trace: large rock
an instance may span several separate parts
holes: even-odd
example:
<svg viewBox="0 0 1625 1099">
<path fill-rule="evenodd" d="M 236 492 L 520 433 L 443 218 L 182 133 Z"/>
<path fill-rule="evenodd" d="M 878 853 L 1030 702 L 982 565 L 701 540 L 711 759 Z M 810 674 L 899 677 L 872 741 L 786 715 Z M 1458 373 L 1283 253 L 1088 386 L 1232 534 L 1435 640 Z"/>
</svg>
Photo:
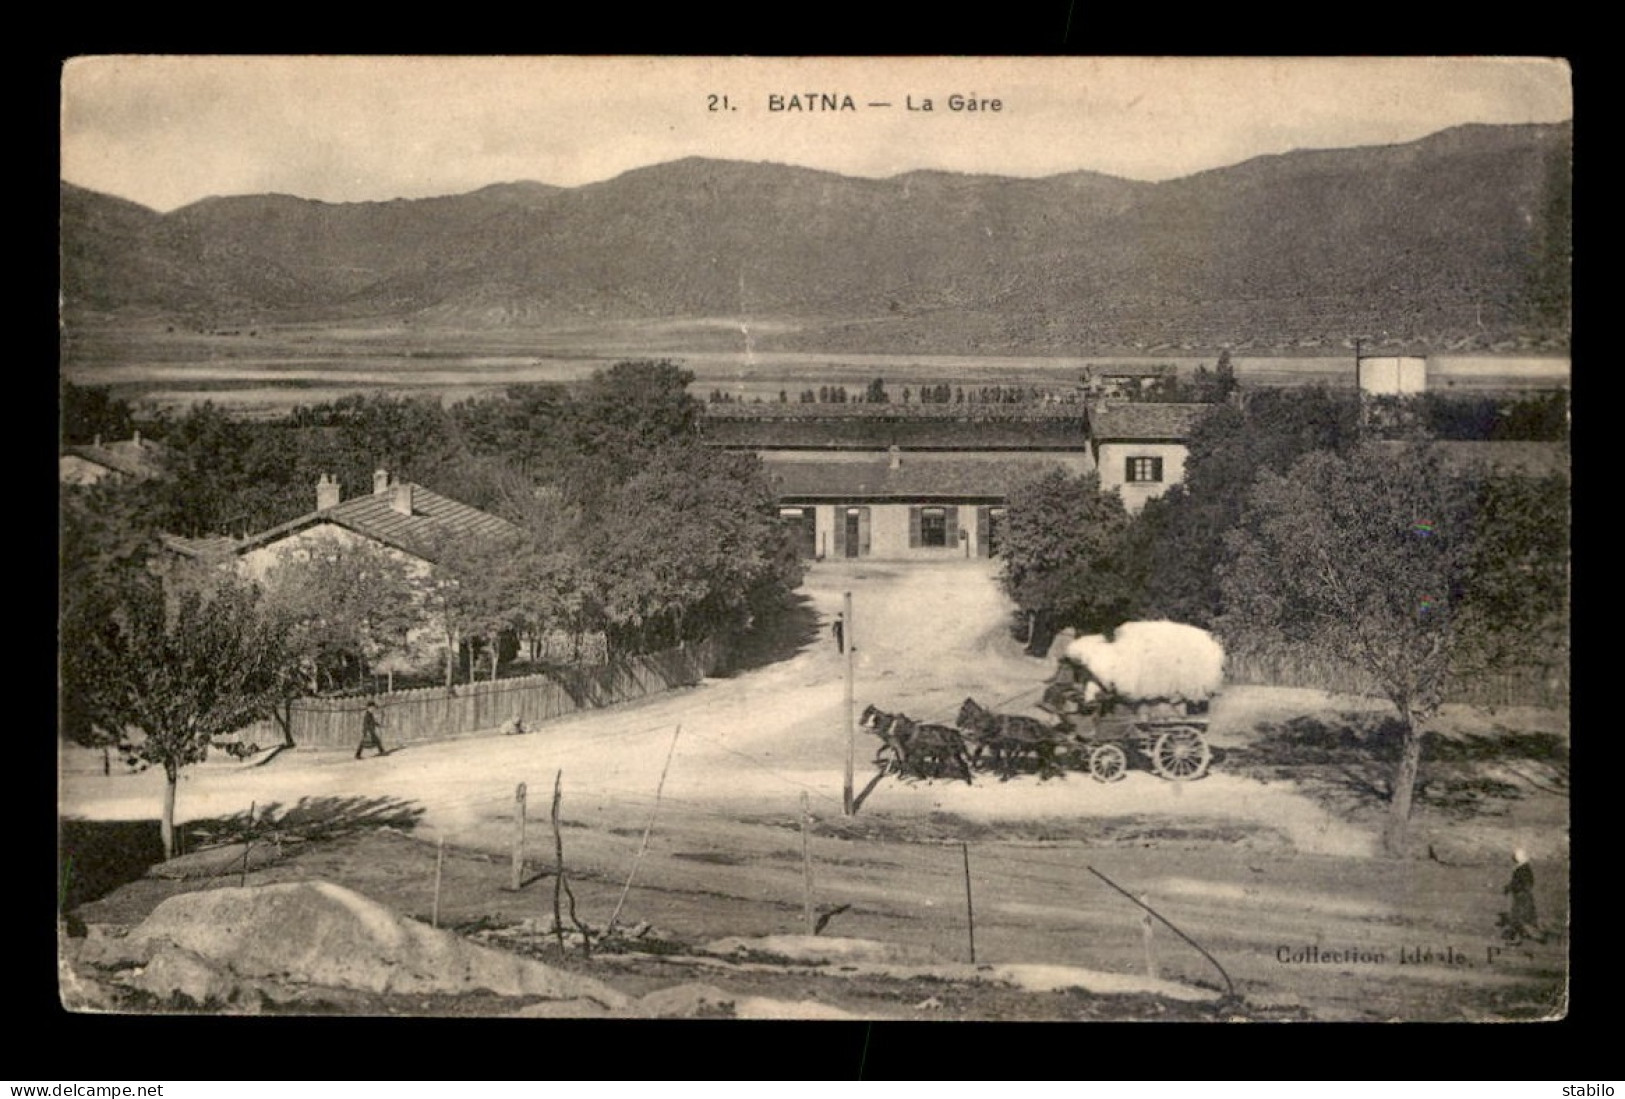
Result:
<svg viewBox="0 0 1625 1099">
<path fill-rule="evenodd" d="M 194 952 L 181 947 L 165 944 L 155 950 L 146 966 L 126 979 L 126 983 L 149 993 L 162 1002 L 170 1002 L 178 996 L 198 1007 L 214 1007 L 256 1012 L 262 1005 L 261 993 L 251 983 L 241 981 L 224 967 L 211 963 Z"/>
<path fill-rule="evenodd" d="M 215 965 L 225 965 L 237 976 L 393 994 L 461 993 L 486 990 L 499 995 L 588 1000 L 611 1009 L 629 1006 L 631 999 L 600 982 L 563 972 L 525 958 L 473 944 L 452 933 L 429 928 L 352 891 L 324 881 L 241 888 L 222 888 L 166 898 L 121 944 L 124 954 L 138 956 L 157 942 L 176 945 Z"/>
</svg>

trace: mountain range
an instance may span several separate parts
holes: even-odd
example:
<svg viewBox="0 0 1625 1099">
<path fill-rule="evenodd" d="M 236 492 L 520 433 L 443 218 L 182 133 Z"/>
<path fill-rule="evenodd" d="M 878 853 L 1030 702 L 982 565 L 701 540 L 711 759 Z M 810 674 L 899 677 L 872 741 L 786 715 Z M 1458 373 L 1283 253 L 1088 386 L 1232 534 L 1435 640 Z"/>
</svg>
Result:
<svg viewBox="0 0 1625 1099">
<path fill-rule="evenodd" d="M 61 182 L 61 284 L 65 324 L 140 318 L 314 321 L 382 317 L 417 325 L 477 330 L 644 318 L 801 318 L 821 325 L 820 340 L 861 339 L 876 350 L 1071 347 L 1367 337 L 1566 348 L 1570 315 L 1572 126 L 1459 126 L 1404 145 L 1289 152 L 1162 182 L 1138 182 L 1085 171 L 1031 180 L 922 170 L 877 180 L 791 166 L 693 158 L 632 170 L 610 180 L 567 189 L 534 182 L 499 183 L 461 196 L 336 204 L 276 194 L 208 198 L 166 213 Z"/>
</svg>

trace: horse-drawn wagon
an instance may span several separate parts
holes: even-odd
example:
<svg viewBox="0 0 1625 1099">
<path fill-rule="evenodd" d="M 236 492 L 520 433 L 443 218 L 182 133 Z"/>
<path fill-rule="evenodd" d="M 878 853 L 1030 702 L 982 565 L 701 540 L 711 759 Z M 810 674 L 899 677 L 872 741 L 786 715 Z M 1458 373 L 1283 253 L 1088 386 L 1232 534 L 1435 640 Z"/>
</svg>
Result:
<svg viewBox="0 0 1625 1099">
<path fill-rule="evenodd" d="M 1171 622 L 1128 622 L 1109 638 L 1101 634 L 1079 638 L 1067 646 L 1038 706 L 1056 718 L 1055 724 L 1030 716 L 995 712 L 967 697 L 953 726 L 925 724 L 869 706 L 861 726 L 882 740 L 875 762 L 889 772 L 916 779 L 959 778 L 971 783 L 973 770 L 992 769 L 1003 782 L 1019 772 L 1036 772 L 1042 780 L 1064 774 L 1068 764 L 1105 783 L 1118 781 L 1133 767 L 1142 767 L 1169 781 L 1191 781 L 1207 774 L 1214 755 L 1207 741 L 1208 705 L 1222 682 L 1224 652 L 1207 631 Z"/>
<path fill-rule="evenodd" d="M 1067 647 L 1039 706 L 1056 716 L 1095 779 L 1106 783 L 1120 780 L 1134 762 L 1141 762 L 1156 775 L 1171 781 L 1189 781 L 1205 776 L 1213 758 L 1207 735 L 1209 702 L 1222 682 L 1224 655 L 1221 645 L 1204 630 L 1171 622 L 1138 622 L 1121 625 L 1110 640 L 1100 635 L 1078 638 Z"/>
</svg>

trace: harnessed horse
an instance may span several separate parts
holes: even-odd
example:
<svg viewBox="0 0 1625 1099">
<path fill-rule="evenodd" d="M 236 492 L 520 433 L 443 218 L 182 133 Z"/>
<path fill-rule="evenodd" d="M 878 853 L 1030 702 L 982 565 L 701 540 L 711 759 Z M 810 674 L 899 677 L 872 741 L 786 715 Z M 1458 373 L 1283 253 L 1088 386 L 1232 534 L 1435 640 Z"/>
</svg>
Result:
<svg viewBox="0 0 1625 1099">
<path fill-rule="evenodd" d="M 964 740 L 958 729 L 949 726 L 916 722 L 905 715 L 887 713 L 870 704 L 863 712 L 861 723 L 864 728 L 879 737 L 882 743 L 875 756 L 875 763 L 880 766 L 888 752 L 892 758 L 884 765 L 887 772 L 923 778 L 962 777 L 969 785 L 973 782 L 972 771 Z"/>
<path fill-rule="evenodd" d="M 985 708 L 967 697 L 960 710 L 956 723 L 975 745 L 972 760 L 978 762 L 984 749 L 990 753 L 992 765 L 1003 781 L 1013 775 L 1020 760 L 1030 754 L 1035 759 L 1040 777 L 1047 778 L 1062 774 L 1064 770 L 1056 758 L 1057 749 L 1064 744 L 1061 732 L 1037 719 L 1021 715 L 997 714 Z"/>
</svg>

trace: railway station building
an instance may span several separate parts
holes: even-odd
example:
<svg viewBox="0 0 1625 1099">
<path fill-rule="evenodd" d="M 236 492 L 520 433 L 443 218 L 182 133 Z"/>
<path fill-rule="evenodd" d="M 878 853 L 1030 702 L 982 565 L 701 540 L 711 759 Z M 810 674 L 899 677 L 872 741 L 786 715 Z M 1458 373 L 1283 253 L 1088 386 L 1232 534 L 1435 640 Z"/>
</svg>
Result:
<svg viewBox="0 0 1625 1099">
<path fill-rule="evenodd" d="M 826 414 L 774 416 L 749 407 L 708 414 L 704 430 L 708 445 L 757 452 L 777 489 L 781 520 L 793 529 L 802 556 L 810 558 L 872 558 L 885 560 L 983 558 L 997 555 L 1008 496 L 1013 487 L 1059 468 L 1075 476 L 1095 469 L 1087 438 L 1083 406 L 1049 409 L 1001 419 L 881 407 L 848 408 Z"/>
</svg>

